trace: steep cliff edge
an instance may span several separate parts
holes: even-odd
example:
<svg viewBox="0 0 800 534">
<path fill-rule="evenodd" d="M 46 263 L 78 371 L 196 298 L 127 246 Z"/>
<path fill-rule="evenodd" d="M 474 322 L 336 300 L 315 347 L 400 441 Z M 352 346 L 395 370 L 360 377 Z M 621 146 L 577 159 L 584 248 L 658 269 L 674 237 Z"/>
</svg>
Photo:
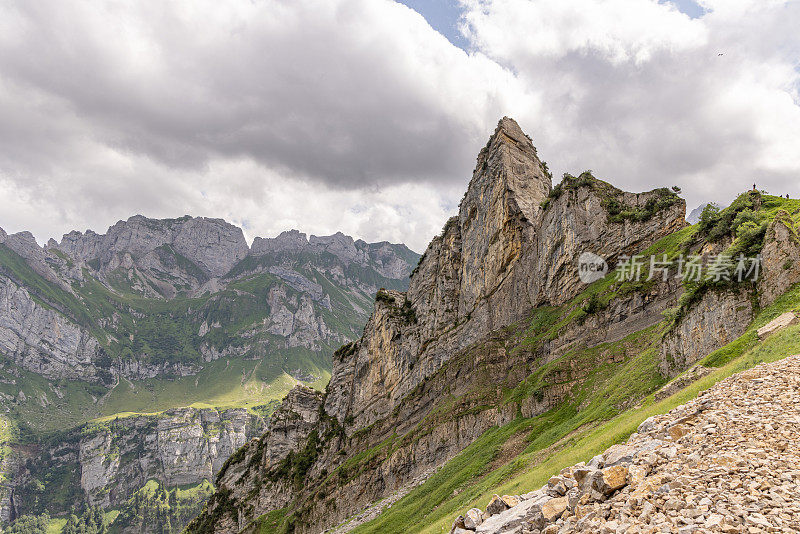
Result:
<svg viewBox="0 0 800 534">
<path fill-rule="evenodd" d="M 512 119 L 504 118 L 482 152 L 458 214 L 430 244 L 413 275 L 407 292 L 381 291 L 362 339 L 337 351 L 318 424 L 299 430 L 300 442 L 277 466 L 267 450 L 251 449 L 248 458 L 218 477 L 219 490 L 189 530 L 195 532 L 235 532 L 255 528 L 269 517 L 284 514 L 283 523 L 298 532 L 318 532 L 425 477 L 494 426 L 508 423 L 522 413 L 528 418 L 545 412 L 563 401 L 605 361 L 622 362 L 636 357 L 653 338 L 663 310 L 677 302 L 678 285 L 673 281 L 610 288 L 602 306 L 589 305 L 585 286 L 580 280 L 576 261 L 582 252 L 594 252 L 611 260 L 645 249 L 684 227 L 685 204 L 668 189 L 639 194 L 624 193 L 584 172 L 579 178 L 568 177 L 555 189 L 529 138 Z M 506 395 L 539 369 L 555 366 L 579 346 L 595 352 L 584 361 L 567 360 L 558 383 L 547 383 L 509 400 Z M 529 337 L 530 322 L 539 324 L 543 332 Z"/>
<path fill-rule="evenodd" d="M 26 446 L 28 459 L 19 462 L 13 475 L 14 487 L 9 497 L 10 517 L 73 509 L 80 510 L 87 505 L 108 509 L 122 507 L 131 496 L 151 480 L 159 482 L 168 488 L 199 484 L 206 480 L 211 480 L 230 456 L 251 439 L 261 434 L 265 428 L 265 420 L 242 409 L 217 410 L 213 409 L 180 408 L 156 415 L 136 415 L 92 423 L 53 437 L 41 444 Z"/>
</svg>

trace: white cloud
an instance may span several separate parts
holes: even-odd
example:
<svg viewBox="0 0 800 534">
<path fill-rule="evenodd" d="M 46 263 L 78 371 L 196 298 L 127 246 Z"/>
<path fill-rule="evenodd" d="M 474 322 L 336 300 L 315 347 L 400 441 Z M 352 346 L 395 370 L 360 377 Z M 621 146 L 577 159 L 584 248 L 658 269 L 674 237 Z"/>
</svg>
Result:
<svg viewBox="0 0 800 534">
<path fill-rule="evenodd" d="M 614 63 L 629 61 L 641 62 L 650 59 L 655 52 L 683 50 L 704 42 L 706 38 L 706 29 L 700 21 L 690 19 L 671 5 L 645 0 L 569 0 L 547 1 L 513 0 L 462 0 L 466 9 L 465 30 L 479 48 L 515 67 L 519 62 L 541 57 L 556 58 L 575 52 L 598 55 Z"/>
<path fill-rule="evenodd" d="M 708 13 L 693 20 L 669 4 L 652 1 L 465 0 L 467 29 L 480 50 L 504 65 L 511 65 L 519 78 L 538 92 L 544 113 L 521 117 L 522 126 L 530 131 L 553 170 L 575 172 L 591 167 L 597 175 L 634 191 L 675 184 L 682 186 L 690 207 L 708 199 L 727 201 L 754 181 L 778 194 L 791 191 L 798 196 L 797 175 L 800 168 L 796 147 L 800 141 L 800 109 L 796 103 L 798 38 L 795 28 L 800 20 L 800 6 L 783 2 L 702 2 Z"/>
<path fill-rule="evenodd" d="M 25 2 L 0 4 L 0 224 L 8 230 L 30 229 L 42 240 L 73 229 L 104 228 L 137 212 L 156 217 L 190 214 L 223 217 L 243 225 L 249 237 L 275 234 L 292 226 L 319 235 L 340 230 L 365 239 L 403 241 L 421 251 L 462 197 L 478 151 L 503 114 L 517 118 L 556 173 L 593 169 L 596 175 L 631 190 L 681 184 L 691 206 L 707 200 L 725 201 L 756 180 L 769 190 L 798 194 L 800 131 L 798 3 L 749 0 L 702 0 L 706 14 L 693 20 L 669 4 L 648 0 L 464 0 L 463 24 L 472 43 L 469 54 L 453 46 L 413 11 L 389 0 L 201 1 L 163 3 Z"/>
</svg>

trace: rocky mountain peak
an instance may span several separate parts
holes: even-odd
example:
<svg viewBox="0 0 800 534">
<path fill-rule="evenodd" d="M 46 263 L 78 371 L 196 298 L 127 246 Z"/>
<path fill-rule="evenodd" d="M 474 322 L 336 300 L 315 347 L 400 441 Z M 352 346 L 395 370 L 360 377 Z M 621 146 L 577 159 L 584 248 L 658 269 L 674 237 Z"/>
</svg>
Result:
<svg viewBox="0 0 800 534">
<path fill-rule="evenodd" d="M 518 257 L 524 241 L 529 241 L 535 224 L 542 213 L 541 203 L 547 198 L 552 186 L 550 178 L 544 168 L 530 139 L 513 119 L 504 116 L 478 158 L 478 163 L 467 191 L 460 205 L 458 224 L 461 229 L 461 239 L 467 246 L 462 249 L 463 269 L 463 304 L 469 311 L 481 295 L 494 291 L 508 270 Z"/>
<path fill-rule="evenodd" d="M 112 270 L 131 261 L 124 259 L 127 253 L 134 261 L 142 258 L 165 246 L 171 246 L 174 251 L 195 263 L 211 276 L 222 276 L 247 255 L 249 249 L 241 229 L 221 219 L 185 216 L 177 219 L 151 219 L 138 214 L 125 221 L 119 221 L 108 229 L 107 234 L 98 234 L 90 230 L 83 233 L 74 231 L 64 235 L 57 248 L 77 259 L 88 262 L 94 260 L 99 262 L 100 270 Z"/>
<path fill-rule="evenodd" d="M 282 232 L 276 238 L 268 238 L 256 237 L 253 241 L 250 252 L 251 255 L 261 255 L 278 252 L 298 252 L 308 248 L 309 244 L 306 234 L 294 229 Z"/>
<path fill-rule="evenodd" d="M 394 312 L 388 313 L 377 305 L 353 361 L 334 361 L 334 372 L 329 385 L 326 409 L 338 418 L 352 417 L 357 427 L 367 426 L 393 410 L 407 393 L 450 358 L 452 353 L 503 327 L 512 324 L 538 305 L 561 305 L 579 293 L 585 286 L 578 277 L 578 256 L 588 250 L 610 258 L 644 248 L 683 225 L 685 204 L 676 197 L 665 198 L 663 207 L 630 220 L 615 220 L 605 207 L 610 198 L 638 213 L 656 193 L 628 194 L 596 179 L 570 180 L 554 189 L 548 172 L 531 141 L 512 118 L 503 118 L 479 155 L 479 160 L 457 215 L 448 221 L 441 234 L 433 239 L 411 279 L 407 296 L 393 298 Z M 397 318 L 412 318 L 409 326 Z M 391 338 L 404 341 L 385 343 Z M 368 378 L 355 380 L 355 375 Z"/>
<path fill-rule="evenodd" d="M 309 241 L 311 245 L 331 253 L 341 258 L 346 261 L 357 261 L 361 255 L 356 247 L 353 238 L 340 232 L 327 236 L 319 236 L 311 235 Z"/>
</svg>

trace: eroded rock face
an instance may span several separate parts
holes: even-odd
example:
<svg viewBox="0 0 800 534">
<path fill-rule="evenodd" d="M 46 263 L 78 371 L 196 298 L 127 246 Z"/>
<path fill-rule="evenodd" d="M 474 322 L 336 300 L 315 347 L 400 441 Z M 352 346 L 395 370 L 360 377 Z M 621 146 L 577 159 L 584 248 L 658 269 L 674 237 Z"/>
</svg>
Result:
<svg viewBox="0 0 800 534">
<path fill-rule="evenodd" d="M 74 379 L 97 380 L 99 371 L 97 363 L 101 356 L 101 349 L 96 339 L 87 331 L 76 325 L 61 314 L 36 302 L 26 289 L 17 285 L 8 278 L 0 276 L 0 352 L 15 363 L 28 370 L 51 379 Z"/>
<path fill-rule="evenodd" d="M 225 510 L 219 520 L 212 520 L 207 516 L 202 516 L 193 523 L 195 529 L 209 523 L 228 532 L 237 532 L 249 522 L 249 517 L 236 511 L 227 504 L 233 500 L 241 500 L 249 493 L 263 473 L 280 465 L 291 453 L 299 451 L 307 441 L 311 433 L 316 431 L 321 412 L 322 394 L 308 387 L 298 385 L 289 392 L 279 408 L 272 415 L 268 431 L 261 438 L 252 440 L 235 455 L 239 458 L 234 458 L 224 466 L 218 475 L 216 485 L 224 490 L 217 493 L 208 504 L 208 513 L 212 515 L 218 506 Z M 258 509 L 279 509 L 291 502 L 295 489 L 290 482 L 280 480 L 275 483 L 262 485 L 254 497 L 254 507 Z"/>
<path fill-rule="evenodd" d="M 607 216 L 604 197 L 615 194 L 624 205 L 643 206 L 658 192 L 636 194 L 624 193 L 594 178 L 590 185 L 566 190 L 542 209 L 552 186 L 531 142 L 512 119 L 504 118 L 480 155 L 468 190 L 460 205 L 459 216 L 449 219 L 441 235 L 433 239 L 411 280 L 407 296 L 394 294 L 391 307 L 378 304 L 350 361 L 334 360 L 334 370 L 325 409 L 341 421 L 350 416 L 362 428 L 393 411 L 404 396 L 457 352 L 495 330 L 516 321 L 531 309 L 544 304 L 559 305 L 569 300 L 585 287 L 578 277 L 577 259 L 582 252 L 591 251 L 611 260 L 622 254 L 631 254 L 684 226 L 685 204 L 680 200 L 646 220 L 614 222 Z M 401 309 L 406 299 L 415 312 L 415 322 L 403 322 Z"/>
<path fill-rule="evenodd" d="M 750 283 L 743 283 L 734 288 L 707 291 L 698 303 L 692 306 L 676 326 L 665 336 L 661 352 L 660 370 L 667 376 L 674 375 L 695 363 L 698 359 L 731 342 L 743 334 L 753 317 L 755 302 L 762 308 L 770 305 L 793 285 L 800 281 L 800 238 L 787 212 L 779 212 L 767 229 L 761 254 L 762 259 L 757 281 L 757 294 Z M 711 253 L 720 253 L 720 249 Z"/>
<path fill-rule="evenodd" d="M 646 220 L 611 222 L 607 216 L 604 197 L 612 197 L 630 208 L 640 208 L 659 195 L 658 191 L 635 194 L 620 191 L 601 183 L 595 188 L 581 187 L 564 191 L 548 208 L 537 234 L 533 268 L 523 269 L 520 278 L 524 283 L 532 305 L 550 304 L 559 305 L 568 301 L 586 286 L 579 279 L 576 265 L 577 259 L 582 252 L 590 252 L 603 258 L 613 265 L 620 255 L 631 255 L 640 252 L 659 239 L 685 227 L 685 204 L 681 199 L 668 208 L 656 212 Z"/>
<path fill-rule="evenodd" d="M 28 477 L 63 468 L 76 469 L 79 474 L 79 494 L 85 496 L 86 502 L 104 507 L 121 504 L 150 479 L 158 480 L 168 486 L 199 483 L 206 479 L 211 481 L 227 459 L 250 439 L 261 434 L 265 427 L 264 421 L 242 409 L 225 410 L 182 408 L 172 410 L 156 416 L 132 416 L 103 423 L 83 431 L 79 429 L 75 431 L 75 439 L 55 444 L 28 462 L 28 468 L 34 472 L 17 475 L 20 488 Z M 17 514 L 26 512 L 26 502 L 17 502 Z"/>
<path fill-rule="evenodd" d="M 513 405 L 471 411 L 475 406 L 466 401 L 464 406 L 443 406 L 443 399 L 463 396 L 476 384 L 517 383 L 545 362 L 565 352 L 579 338 L 590 344 L 619 338 L 660 321 L 662 309 L 675 303 L 675 281 L 655 285 L 651 292 L 623 297 L 576 329 L 568 329 L 536 351 L 507 353 L 503 341 L 490 335 L 527 316 L 534 307 L 565 302 L 586 287 L 579 282 L 577 259 L 582 251 L 594 251 L 610 259 L 635 252 L 685 225 L 682 200 L 641 219 L 616 222 L 607 216 L 607 195 L 616 195 L 630 206 L 646 205 L 655 193 L 625 194 L 595 179 L 551 197 L 551 181 L 531 142 L 511 119 L 503 119 L 481 155 L 459 212 L 432 241 L 414 273 L 407 293 L 381 291 L 361 339 L 337 351 L 317 432 L 329 436 L 312 466 L 304 473 L 307 480 L 320 482 L 344 462 L 350 451 L 372 450 L 392 435 L 408 437 L 391 448 L 391 455 L 354 474 L 326 486 L 327 497 L 314 496 L 315 483 L 296 489 L 285 476 L 258 487 L 258 496 L 247 496 L 255 486 L 245 478 L 222 478 L 220 491 L 211 504 L 237 511 L 226 520 L 216 520 L 211 512 L 202 515 L 194 527 L 229 533 L 264 513 L 293 501 L 306 510 L 301 532 L 318 532 L 383 499 L 390 501 L 459 452 L 489 428 L 512 421 L 520 410 L 526 416 L 539 414 L 563 400 L 570 387 L 550 388 L 535 404 Z M 228 469 L 244 470 L 256 453 L 250 453 Z"/>
<path fill-rule="evenodd" d="M 753 317 L 753 305 L 751 293 L 748 288 L 735 288 L 727 291 L 707 291 L 703 296 L 671 331 L 666 334 L 662 342 L 660 369 L 665 376 L 671 376 L 691 366 L 701 358 L 731 342 L 743 334 Z"/>
<path fill-rule="evenodd" d="M 765 242 L 762 252 L 762 271 L 759 286 L 759 303 L 762 308 L 770 305 L 791 286 L 800 280 L 800 238 L 797 230 L 787 212 L 780 212 L 768 228 L 765 237 Z"/>
</svg>

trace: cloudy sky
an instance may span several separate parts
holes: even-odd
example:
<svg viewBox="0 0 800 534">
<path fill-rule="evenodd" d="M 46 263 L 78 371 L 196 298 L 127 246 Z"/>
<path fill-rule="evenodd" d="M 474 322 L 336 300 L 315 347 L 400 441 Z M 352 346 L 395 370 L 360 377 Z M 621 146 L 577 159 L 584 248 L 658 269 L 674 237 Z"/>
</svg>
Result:
<svg viewBox="0 0 800 534">
<path fill-rule="evenodd" d="M 41 242 L 74 229 L 103 231 L 112 223 L 138 213 L 158 218 L 187 214 L 221 217 L 244 227 L 247 237 L 274 235 L 289 227 L 321 235 L 339 230 L 367 240 L 403 241 L 420 251 L 457 208 L 478 153 L 501 116 L 513 116 L 529 134 L 556 176 L 592 169 L 596 175 L 626 189 L 640 191 L 663 185 L 681 185 L 690 207 L 711 199 L 724 203 L 754 183 L 774 193 L 800 194 L 800 2 L 769 0 L 431 0 L 201 0 L 166 2 L 0 0 L 0 226 L 11 232 L 30 229 Z"/>
</svg>

